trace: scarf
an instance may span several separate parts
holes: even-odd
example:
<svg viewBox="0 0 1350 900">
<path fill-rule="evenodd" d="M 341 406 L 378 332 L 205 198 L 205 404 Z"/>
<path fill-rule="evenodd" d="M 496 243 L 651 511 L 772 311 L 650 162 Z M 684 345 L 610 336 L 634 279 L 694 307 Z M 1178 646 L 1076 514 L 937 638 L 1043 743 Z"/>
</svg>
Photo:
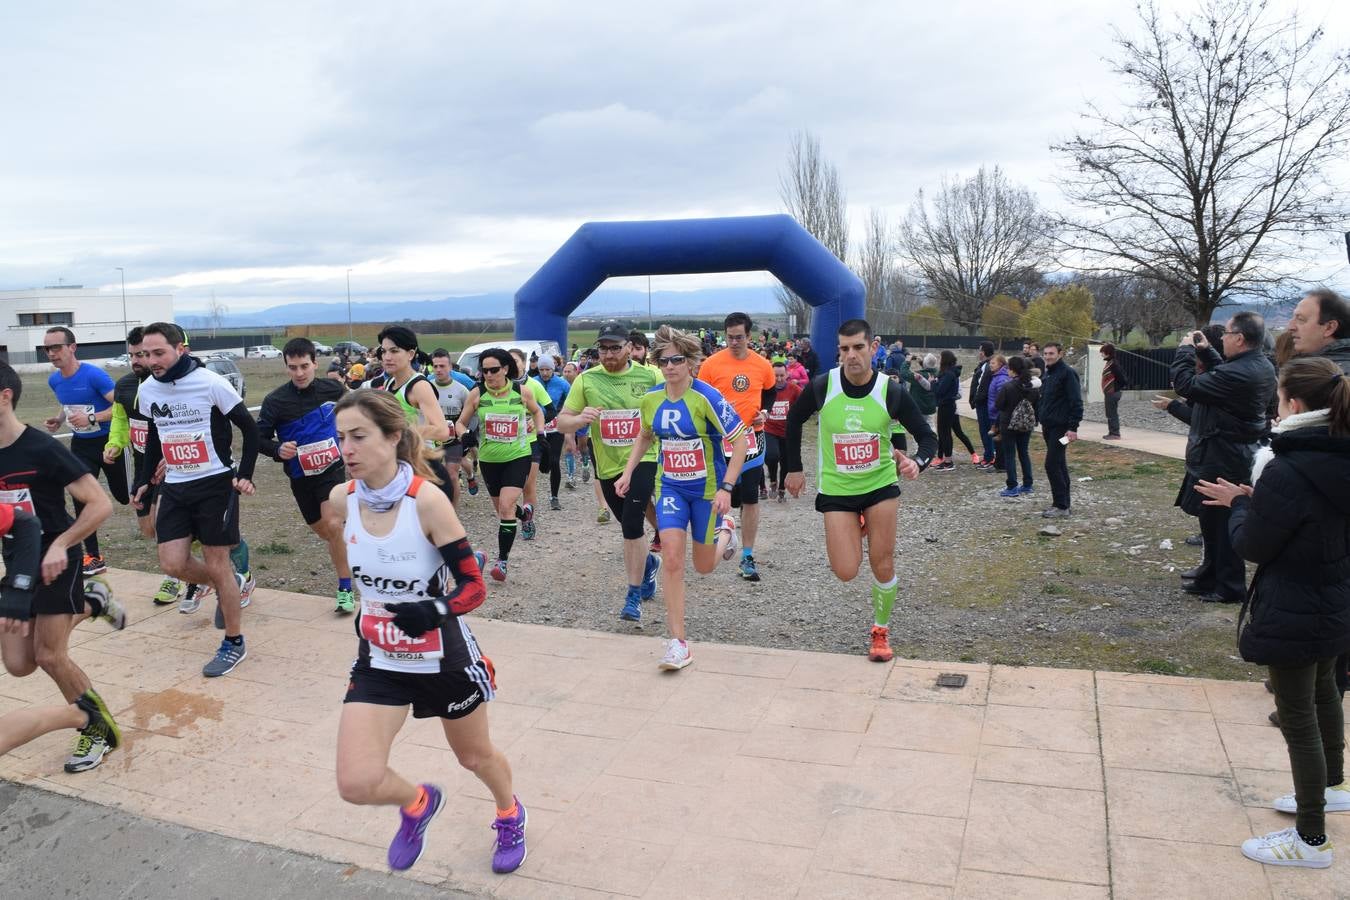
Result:
<svg viewBox="0 0 1350 900">
<path fill-rule="evenodd" d="M 373 512 L 380 513 L 389 511 L 405 496 L 413 478 L 413 468 L 409 463 L 399 460 L 397 471 L 389 483 L 378 489 L 372 489 L 362 480 L 356 479 L 356 492 L 358 500 L 366 504 Z"/>
<path fill-rule="evenodd" d="M 1272 435 L 1293 431 L 1300 428 L 1323 426 L 1329 425 L 1329 409 L 1320 409 L 1292 415 L 1283 419 L 1271 429 Z M 1274 457 L 1274 451 L 1268 446 L 1260 446 L 1254 458 L 1250 484 L 1255 485 L 1265 467 Z"/>
</svg>

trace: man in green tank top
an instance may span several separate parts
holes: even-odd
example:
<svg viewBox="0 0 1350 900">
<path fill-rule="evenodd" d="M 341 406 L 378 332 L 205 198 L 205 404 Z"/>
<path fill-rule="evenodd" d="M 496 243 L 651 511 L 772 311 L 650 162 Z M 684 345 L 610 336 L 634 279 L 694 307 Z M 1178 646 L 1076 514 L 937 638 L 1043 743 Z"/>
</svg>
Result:
<svg viewBox="0 0 1350 900">
<path fill-rule="evenodd" d="M 815 507 L 824 514 L 827 555 L 835 575 L 846 583 L 856 577 L 861 567 L 864 537 L 868 539 L 869 559 L 874 579 L 872 590 L 874 618 L 870 634 L 869 659 L 880 662 L 890 661 L 889 622 L 898 590 L 894 564 L 900 475 L 913 480 L 932 460 L 937 443 L 932 429 L 902 386 L 871 368 L 871 327 L 865 320 L 855 319 L 842 323 L 838 335 L 839 367 L 815 378 L 789 409 L 783 453 L 786 489 L 796 498 L 805 485 L 801 455 L 803 426 L 812 414 L 818 413 L 818 490 Z M 890 445 L 893 422 L 899 422 L 917 442 L 918 455 L 912 459 Z"/>
</svg>

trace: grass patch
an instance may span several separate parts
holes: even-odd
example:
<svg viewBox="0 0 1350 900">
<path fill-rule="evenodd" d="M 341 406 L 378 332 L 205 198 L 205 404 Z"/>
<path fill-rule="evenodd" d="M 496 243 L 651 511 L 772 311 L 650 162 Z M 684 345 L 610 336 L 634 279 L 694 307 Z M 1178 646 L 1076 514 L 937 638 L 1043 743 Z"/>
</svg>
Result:
<svg viewBox="0 0 1350 900">
<path fill-rule="evenodd" d="M 1145 659 L 1140 662 L 1140 669 L 1145 672 L 1163 675 L 1180 675 L 1184 672 L 1181 667 L 1167 660 L 1159 659 Z"/>
<path fill-rule="evenodd" d="M 283 541 L 273 540 L 265 544 L 251 548 L 258 553 L 273 555 L 289 555 L 295 552 L 289 544 Z"/>
</svg>

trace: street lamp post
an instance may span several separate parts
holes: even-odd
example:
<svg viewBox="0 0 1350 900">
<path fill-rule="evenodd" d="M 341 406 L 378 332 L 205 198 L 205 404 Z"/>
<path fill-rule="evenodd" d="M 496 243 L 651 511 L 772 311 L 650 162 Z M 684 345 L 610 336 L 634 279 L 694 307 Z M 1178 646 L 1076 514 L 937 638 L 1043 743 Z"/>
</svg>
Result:
<svg viewBox="0 0 1350 900">
<path fill-rule="evenodd" d="M 128 330 L 127 325 L 126 299 L 125 286 L 125 275 L 123 267 L 116 267 L 120 274 L 121 278 L 122 323 L 123 341 Z"/>
<path fill-rule="evenodd" d="M 353 335 L 352 315 L 351 306 L 350 275 L 351 271 L 350 267 L 346 271 L 347 299 L 349 326 L 349 343 L 354 340 Z"/>
</svg>

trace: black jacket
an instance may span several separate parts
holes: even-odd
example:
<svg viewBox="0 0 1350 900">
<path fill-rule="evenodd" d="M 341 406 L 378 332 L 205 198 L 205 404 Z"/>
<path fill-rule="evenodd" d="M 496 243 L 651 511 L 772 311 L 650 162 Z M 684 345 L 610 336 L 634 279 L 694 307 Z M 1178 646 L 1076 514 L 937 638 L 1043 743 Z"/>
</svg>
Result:
<svg viewBox="0 0 1350 900">
<path fill-rule="evenodd" d="M 995 405 L 998 411 L 997 425 L 1000 436 L 1008 433 L 1008 427 L 1012 414 L 1022 399 L 1028 399 L 1035 408 L 1039 400 L 1040 390 L 1032 386 L 1032 380 L 1030 376 L 1023 378 L 1012 378 L 1005 382 L 995 400 Z"/>
<path fill-rule="evenodd" d="M 1276 372 L 1259 350 L 1249 350 L 1224 361 L 1212 347 L 1201 348 L 1207 371 L 1196 374 L 1197 350 L 1190 346 L 1182 346 L 1178 351 L 1170 370 L 1176 394 L 1192 402 L 1191 439 L 1188 443 L 1186 461 L 1188 473 L 1199 479 L 1211 481 L 1222 477 L 1237 484 L 1249 479 L 1257 443 L 1268 431 L 1267 407 L 1276 385 Z"/>
<path fill-rule="evenodd" d="M 987 407 L 989 383 L 991 373 L 988 358 L 979 363 L 972 377 L 970 388 L 970 405 L 977 410 Z"/>
<path fill-rule="evenodd" d="M 1308 427 L 1274 435 L 1270 446 L 1275 455 L 1261 473 L 1252 496 L 1235 499 L 1229 525 L 1234 549 L 1244 558 L 1260 565 L 1253 581 L 1249 623 L 1240 624 L 1239 647 L 1244 660 L 1267 665 L 1300 665 L 1350 652 L 1350 438 L 1331 438 L 1327 427 Z"/>
<path fill-rule="evenodd" d="M 1044 372 L 1037 411 L 1040 424 L 1050 428 L 1063 428 L 1069 431 L 1076 431 L 1083 417 L 1083 404 L 1081 384 L 1077 371 L 1061 360 L 1047 367 Z"/>
</svg>

